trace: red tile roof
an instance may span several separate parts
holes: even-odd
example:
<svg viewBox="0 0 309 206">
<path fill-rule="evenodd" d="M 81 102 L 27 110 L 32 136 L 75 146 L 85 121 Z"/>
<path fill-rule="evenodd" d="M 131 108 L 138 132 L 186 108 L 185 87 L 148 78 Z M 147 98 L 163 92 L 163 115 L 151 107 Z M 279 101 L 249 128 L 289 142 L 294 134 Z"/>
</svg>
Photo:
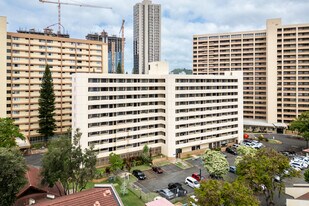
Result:
<svg viewBox="0 0 309 206">
<path fill-rule="evenodd" d="M 307 193 L 306 193 L 301 196 L 295 199 L 305 200 L 309 200 L 309 192 Z"/>
<path fill-rule="evenodd" d="M 37 206 L 51 206 L 55 205 L 60 206 L 67 206 L 71 205 L 78 206 L 123 206 L 122 202 L 118 199 L 118 195 L 113 191 L 115 191 L 112 186 L 107 186 L 105 185 L 104 187 L 100 187 L 94 188 L 80 192 L 65 196 L 59 197 L 53 200 L 46 200 L 42 202 L 35 204 Z"/>
<path fill-rule="evenodd" d="M 23 195 L 28 189 L 33 188 L 44 193 L 53 194 L 51 195 L 59 196 L 64 195 L 64 190 L 61 184 L 61 183 L 58 182 L 54 187 L 48 187 L 48 185 L 42 185 L 41 182 L 42 179 L 40 175 L 40 169 L 32 166 L 28 166 L 28 169 L 25 175 L 26 176 L 27 182 L 25 186 L 21 189 L 17 195 L 17 198 L 22 197 Z M 60 190 L 60 192 L 59 193 L 58 187 Z"/>
</svg>

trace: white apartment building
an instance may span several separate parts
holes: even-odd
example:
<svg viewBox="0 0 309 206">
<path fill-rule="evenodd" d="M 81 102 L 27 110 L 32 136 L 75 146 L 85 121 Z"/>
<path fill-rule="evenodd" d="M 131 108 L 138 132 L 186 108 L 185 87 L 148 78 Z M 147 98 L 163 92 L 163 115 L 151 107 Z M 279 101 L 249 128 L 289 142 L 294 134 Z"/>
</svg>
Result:
<svg viewBox="0 0 309 206">
<path fill-rule="evenodd" d="M 50 30 L 40 32 L 33 29 L 27 31 L 7 32 L 7 21 L 6 17 L 0 17 L 0 102 L 0 117 L 7 117 L 12 118 L 19 127 L 21 132 L 32 141 L 39 141 L 42 139 L 37 131 L 39 128 L 38 119 L 38 103 L 40 87 L 44 71 L 47 64 L 50 66 L 53 79 L 55 98 L 55 118 L 57 127 L 55 133 L 60 134 L 66 132 L 71 126 L 71 75 L 76 72 L 97 73 L 108 73 L 108 59 L 107 44 L 102 42 L 87 40 L 69 38 L 69 35 L 63 34 L 59 36 Z"/>
<path fill-rule="evenodd" d="M 134 72 L 140 74 L 147 74 L 148 70 L 147 67 L 149 62 L 153 62 L 160 61 L 161 55 L 161 4 L 152 4 L 152 0 L 143 0 L 142 3 L 138 3 L 134 5 L 133 12 L 134 17 L 133 46 Z"/>
<path fill-rule="evenodd" d="M 242 75 L 238 73 L 221 76 L 209 75 L 168 75 L 168 68 L 152 62 L 149 75 L 93 74 L 73 74 L 73 89 L 72 94 L 73 102 L 72 127 L 74 131 L 77 127 L 82 131 L 81 144 L 84 149 L 92 145 L 97 152 L 100 165 L 108 163 L 108 156 L 112 151 L 125 157 L 136 155 L 142 151 L 144 145 L 148 145 L 154 154 L 162 154 L 170 158 L 183 157 L 189 154 L 203 153 L 208 148 L 215 148 L 241 141 L 243 137 Z M 157 72 L 164 67 L 164 73 Z"/>
<path fill-rule="evenodd" d="M 276 130 L 281 133 L 284 127 L 300 114 L 309 109 L 309 24 L 281 25 L 281 19 L 269 19 L 266 23 L 266 29 L 262 30 L 198 35 L 193 35 L 193 74 L 199 75 L 204 74 L 221 74 L 227 71 L 242 71 L 244 80 L 244 117 L 245 127 L 250 130 L 259 129 L 263 130 L 267 129 Z"/>
</svg>

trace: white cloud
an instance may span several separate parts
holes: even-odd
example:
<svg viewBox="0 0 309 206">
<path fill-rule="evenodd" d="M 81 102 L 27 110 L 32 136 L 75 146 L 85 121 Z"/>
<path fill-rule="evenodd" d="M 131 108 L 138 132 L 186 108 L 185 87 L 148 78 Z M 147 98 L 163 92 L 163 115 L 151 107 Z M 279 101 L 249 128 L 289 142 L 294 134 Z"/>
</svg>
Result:
<svg viewBox="0 0 309 206">
<path fill-rule="evenodd" d="M 171 68 L 181 67 L 192 68 L 192 34 L 198 34 L 235 31 L 264 29 L 266 18 L 275 18 L 282 17 L 283 24 L 304 23 L 309 23 L 308 15 L 309 5 L 308 0 L 214 0 L 153 0 L 153 3 L 161 3 L 163 11 L 162 15 L 162 60 L 167 60 L 170 64 Z M 132 46 L 133 30 L 133 7 L 135 3 L 143 1 L 129 0 L 116 0 L 112 1 L 104 0 L 61 0 L 64 2 L 77 2 L 108 7 L 112 7 L 113 10 L 100 9 L 83 7 L 65 6 L 62 7 L 62 23 L 73 38 L 84 38 L 87 33 L 92 32 L 101 32 L 103 29 L 109 33 L 118 35 L 120 29 L 122 17 L 126 20 L 125 29 L 126 44 L 125 57 L 125 66 L 127 71 L 131 73 L 133 62 L 133 50 Z M 8 17 L 8 31 L 14 31 L 20 28 L 34 28 L 41 29 L 52 24 L 57 22 L 57 6 L 52 4 L 43 4 L 36 0 L 0 0 L 0 15 Z"/>
</svg>

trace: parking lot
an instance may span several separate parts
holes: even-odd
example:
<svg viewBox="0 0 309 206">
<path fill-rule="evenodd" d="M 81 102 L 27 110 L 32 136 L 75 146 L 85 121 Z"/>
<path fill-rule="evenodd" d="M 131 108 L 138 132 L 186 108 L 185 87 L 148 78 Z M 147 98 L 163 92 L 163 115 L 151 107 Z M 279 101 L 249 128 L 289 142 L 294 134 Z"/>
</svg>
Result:
<svg viewBox="0 0 309 206">
<path fill-rule="evenodd" d="M 184 189 L 185 189 L 189 192 L 187 193 L 192 193 L 193 189 L 186 185 L 184 184 L 186 176 L 191 176 L 192 173 L 199 172 L 199 167 L 194 166 L 190 168 L 184 170 L 180 168 L 173 164 L 171 164 L 161 167 L 163 172 L 162 174 L 158 174 L 154 172 L 151 170 L 144 171 L 144 172 L 146 176 L 146 180 L 140 180 L 137 182 L 135 184 L 142 189 L 145 193 L 151 192 L 155 192 L 155 191 L 160 189 L 167 188 L 169 182 L 170 183 L 178 182 L 182 184 Z M 200 168 L 202 169 L 202 174 L 205 174 L 206 172 L 204 168 Z"/>
<path fill-rule="evenodd" d="M 134 183 L 139 187 L 146 193 L 155 191 L 160 189 L 167 188 L 168 183 L 174 182 L 178 182 L 182 184 L 189 194 L 193 193 L 193 189 L 188 186 L 184 184 L 185 178 L 192 175 L 192 173 L 198 173 L 201 168 L 202 175 L 208 179 L 210 178 L 203 166 L 200 158 L 194 158 L 186 160 L 193 167 L 186 169 L 182 169 L 173 164 L 170 164 L 162 167 L 163 171 L 163 174 L 157 174 L 151 170 L 145 171 L 147 178 L 146 180 L 142 180 Z M 265 134 L 264 136 L 273 138 L 278 140 L 282 142 L 282 144 L 274 144 L 263 142 L 266 147 L 270 147 L 275 149 L 278 151 L 294 151 L 298 153 L 302 151 L 302 150 L 306 145 L 305 141 L 292 138 L 286 135 L 268 134 L 270 135 Z M 305 183 L 303 177 L 298 178 L 293 178 L 284 180 L 286 186 L 291 186 L 296 183 Z M 279 198 L 276 194 L 275 199 L 277 205 L 284 205 L 287 197 L 285 194 L 281 194 Z M 227 156 L 227 159 L 230 165 L 234 165 L 235 157 L 237 156 L 224 152 Z M 223 178 L 227 181 L 232 181 L 236 179 L 236 175 L 230 172 Z M 259 197 L 263 206 L 263 197 Z"/>
</svg>

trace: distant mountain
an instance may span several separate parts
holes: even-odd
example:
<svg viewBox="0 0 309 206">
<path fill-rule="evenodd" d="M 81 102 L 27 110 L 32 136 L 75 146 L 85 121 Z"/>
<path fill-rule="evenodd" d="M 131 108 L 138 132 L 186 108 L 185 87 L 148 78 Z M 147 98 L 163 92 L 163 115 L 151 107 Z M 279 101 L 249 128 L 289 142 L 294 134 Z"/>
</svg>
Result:
<svg viewBox="0 0 309 206">
<path fill-rule="evenodd" d="M 192 74 L 192 70 L 183 68 L 179 68 L 175 69 L 171 71 L 170 70 L 170 74 L 180 74 L 191 75 Z"/>
</svg>

